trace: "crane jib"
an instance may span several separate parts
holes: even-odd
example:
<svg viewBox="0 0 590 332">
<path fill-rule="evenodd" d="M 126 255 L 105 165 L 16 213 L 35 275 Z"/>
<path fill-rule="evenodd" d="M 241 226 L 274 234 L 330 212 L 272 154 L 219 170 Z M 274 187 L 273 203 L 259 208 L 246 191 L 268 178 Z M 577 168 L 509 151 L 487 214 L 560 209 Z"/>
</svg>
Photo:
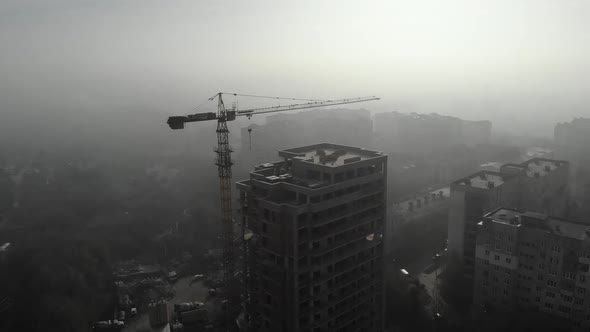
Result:
<svg viewBox="0 0 590 332">
<path fill-rule="evenodd" d="M 372 96 L 373 97 L 347 98 L 349 99 L 317 101 L 307 103 L 277 106 L 245 110 L 240 110 L 236 111 L 235 108 L 231 110 L 227 110 L 223 107 L 221 108 L 219 113 L 210 112 L 200 113 L 184 116 L 177 116 L 169 117 L 168 122 L 171 129 L 183 129 L 186 122 L 197 122 L 202 121 L 217 120 L 221 122 L 233 121 L 238 116 L 247 116 L 249 119 L 252 115 L 259 114 L 270 113 L 301 109 L 321 107 L 355 103 L 364 102 L 374 100 L 379 100 L 380 98 Z"/>
<path fill-rule="evenodd" d="M 251 117 L 252 115 L 259 114 L 279 112 L 302 109 L 341 105 L 346 104 L 358 103 L 363 102 L 381 99 L 377 97 L 361 97 L 359 98 L 351 98 L 347 99 L 335 100 L 317 101 L 308 103 L 287 105 L 277 106 L 245 110 L 238 110 L 237 113 L 238 116 L 244 116 Z"/>
</svg>

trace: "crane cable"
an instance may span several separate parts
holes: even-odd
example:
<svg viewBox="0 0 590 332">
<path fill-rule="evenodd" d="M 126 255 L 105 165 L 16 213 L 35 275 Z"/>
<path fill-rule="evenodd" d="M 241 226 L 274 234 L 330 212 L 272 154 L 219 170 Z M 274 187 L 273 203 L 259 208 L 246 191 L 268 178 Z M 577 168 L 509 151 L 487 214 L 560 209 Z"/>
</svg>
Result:
<svg viewBox="0 0 590 332">
<path fill-rule="evenodd" d="M 200 104 L 195 107 L 191 109 L 192 112 L 197 111 L 199 108 L 208 103 L 212 100 L 210 99 L 208 99 L 206 100 Z"/>
<path fill-rule="evenodd" d="M 315 99 L 305 99 L 301 98 L 285 97 L 278 97 L 270 96 L 256 95 L 244 94 L 232 93 L 222 92 L 222 94 L 237 96 L 248 97 L 258 98 L 271 99 L 293 100 L 300 101 L 327 101 L 329 100 Z"/>
<path fill-rule="evenodd" d="M 232 95 L 237 97 L 239 96 L 243 97 L 260 98 L 266 99 L 285 100 L 301 101 L 316 102 L 322 102 L 329 101 L 331 100 L 317 99 L 306 99 L 302 98 L 284 97 L 265 96 L 261 95 L 242 94 L 234 93 L 222 92 L 219 94 Z M 206 104 L 213 100 L 215 96 L 214 96 L 210 98 L 209 98 L 200 104 L 195 107 L 191 109 L 191 112 L 197 111 L 201 107 Z"/>
</svg>

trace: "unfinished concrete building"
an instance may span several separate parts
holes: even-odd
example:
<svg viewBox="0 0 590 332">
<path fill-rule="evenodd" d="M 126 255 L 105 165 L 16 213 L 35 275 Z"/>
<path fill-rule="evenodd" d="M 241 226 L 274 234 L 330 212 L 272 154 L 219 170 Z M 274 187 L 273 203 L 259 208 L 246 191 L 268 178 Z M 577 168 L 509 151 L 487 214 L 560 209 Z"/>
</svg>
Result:
<svg viewBox="0 0 590 332">
<path fill-rule="evenodd" d="M 387 156 L 379 152 L 332 144 L 318 144 L 280 151 L 281 161 L 256 166 L 249 179 L 236 183 L 240 193 L 242 221 L 245 227 L 245 297 L 252 330 L 262 331 L 379 331 L 383 329 L 384 318 L 383 263 L 385 219 Z"/>
</svg>

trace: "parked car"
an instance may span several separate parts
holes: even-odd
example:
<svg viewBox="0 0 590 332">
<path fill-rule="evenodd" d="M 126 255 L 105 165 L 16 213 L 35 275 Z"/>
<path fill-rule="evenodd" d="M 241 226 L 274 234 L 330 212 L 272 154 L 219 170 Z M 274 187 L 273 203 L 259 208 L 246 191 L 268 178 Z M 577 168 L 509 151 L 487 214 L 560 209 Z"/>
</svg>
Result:
<svg viewBox="0 0 590 332">
<path fill-rule="evenodd" d="M 406 269 L 400 269 L 400 272 L 403 277 L 409 278 L 411 277 L 409 273 Z"/>
</svg>

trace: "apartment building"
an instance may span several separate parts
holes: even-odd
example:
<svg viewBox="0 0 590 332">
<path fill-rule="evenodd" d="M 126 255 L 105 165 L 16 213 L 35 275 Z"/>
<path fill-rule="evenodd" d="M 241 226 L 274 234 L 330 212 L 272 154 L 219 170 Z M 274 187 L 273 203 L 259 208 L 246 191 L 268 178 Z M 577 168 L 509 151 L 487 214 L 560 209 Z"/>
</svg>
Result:
<svg viewBox="0 0 590 332">
<path fill-rule="evenodd" d="M 252 330 L 260 331 L 381 331 L 384 323 L 383 259 L 386 207 L 387 156 L 379 152 L 346 146 L 324 143 L 280 151 L 281 161 L 256 166 L 249 179 L 237 183 L 240 196 L 242 222 L 245 228 L 245 290 L 246 308 Z"/>
<path fill-rule="evenodd" d="M 476 226 L 475 272 L 474 279 L 473 301 L 475 305 L 498 310 L 510 310 L 516 307 L 529 307 L 545 313 L 560 317 L 572 322 L 572 327 L 587 331 L 590 327 L 590 225 L 548 216 L 544 214 L 520 211 L 515 209 L 498 208 L 484 216 Z"/>
<path fill-rule="evenodd" d="M 499 207 L 504 207 L 520 209 L 564 217 L 567 213 L 568 201 L 567 188 L 569 172 L 569 162 L 542 158 L 534 158 L 519 164 L 506 164 L 501 167 L 499 172 L 481 171 L 451 183 L 450 206 L 448 228 L 448 249 L 451 254 L 460 259 L 464 267 L 466 276 L 471 276 L 474 268 L 476 226 L 483 215 Z"/>
</svg>

